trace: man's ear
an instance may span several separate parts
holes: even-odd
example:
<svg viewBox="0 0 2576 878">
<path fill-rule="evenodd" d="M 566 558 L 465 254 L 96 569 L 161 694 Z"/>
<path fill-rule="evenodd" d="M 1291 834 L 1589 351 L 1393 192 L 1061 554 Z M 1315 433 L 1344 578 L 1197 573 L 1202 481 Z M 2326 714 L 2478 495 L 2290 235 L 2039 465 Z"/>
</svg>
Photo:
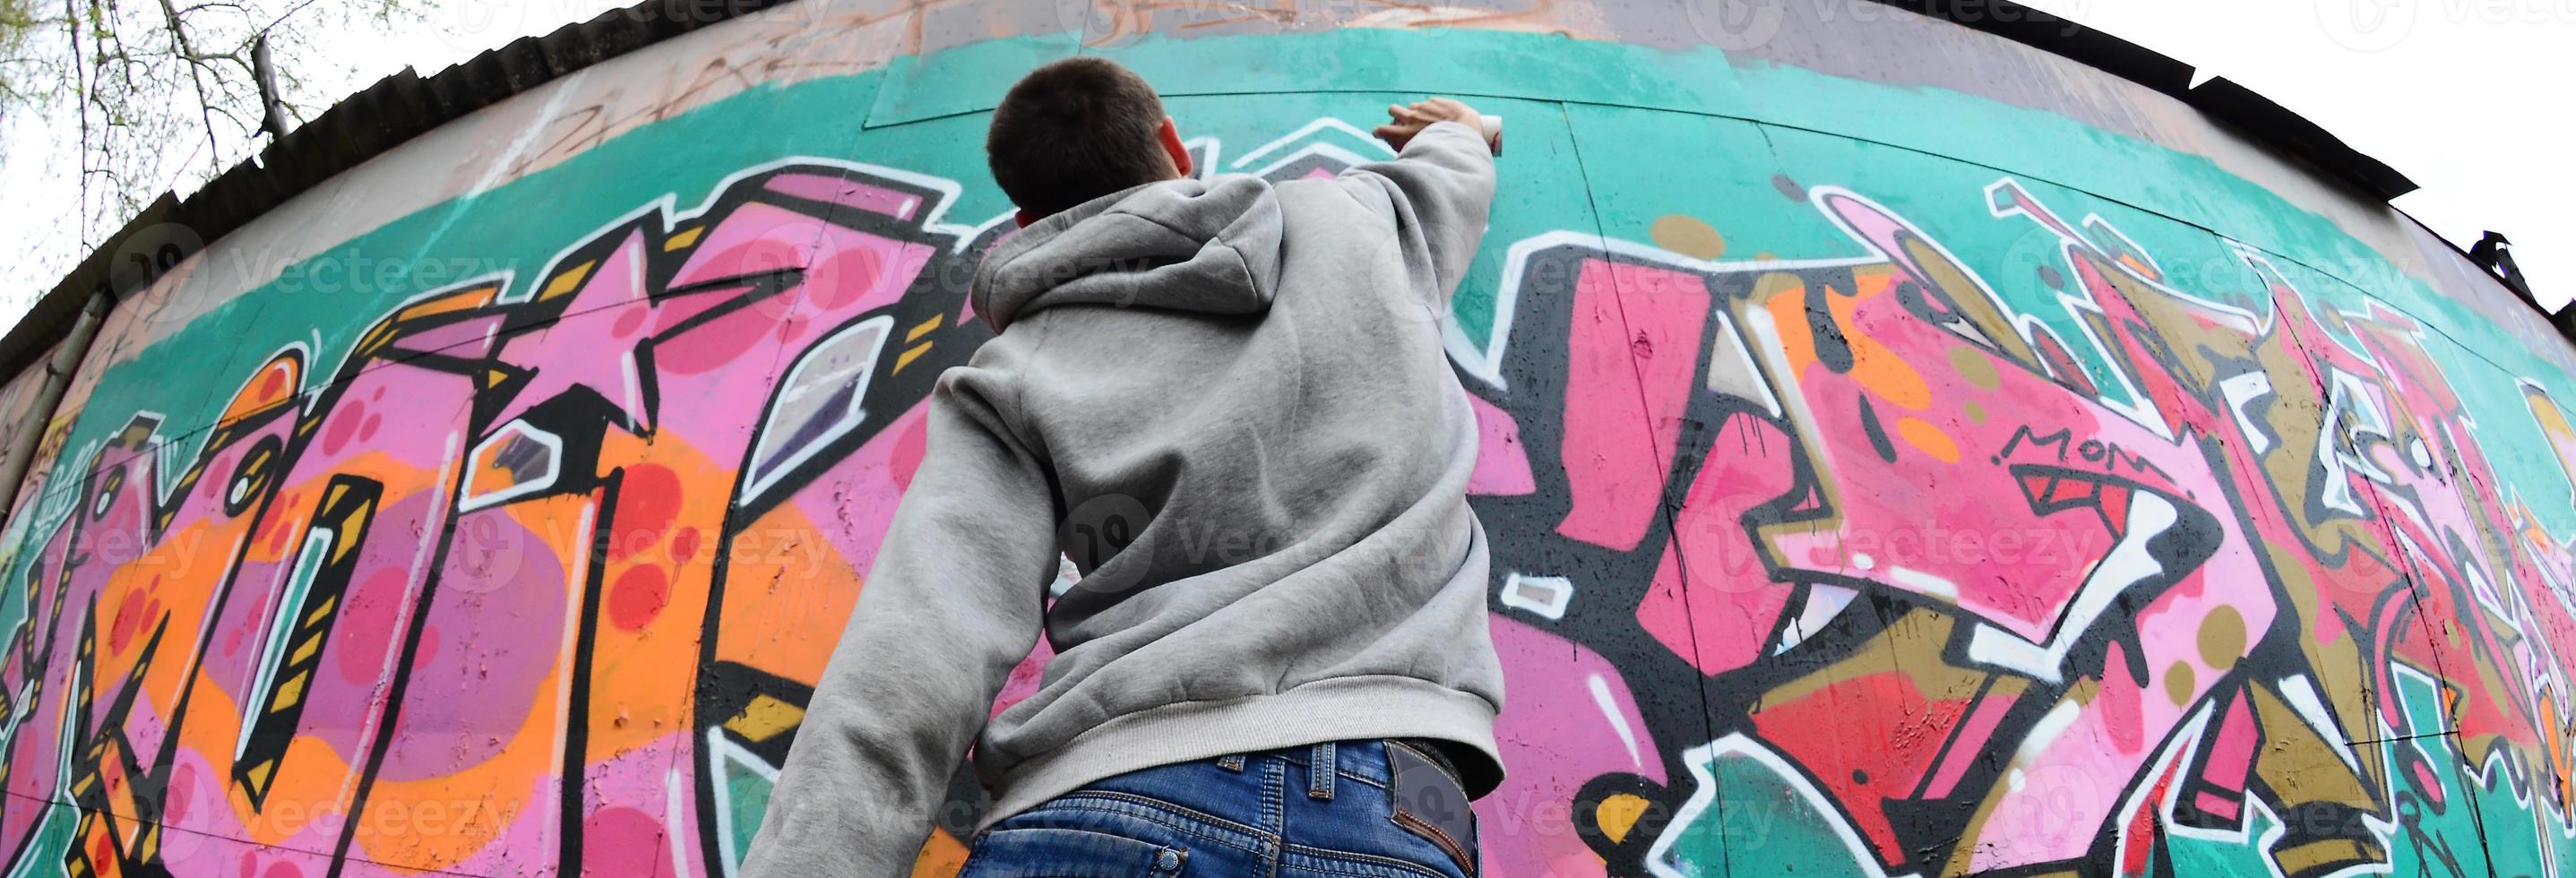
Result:
<svg viewBox="0 0 2576 878">
<path fill-rule="evenodd" d="M 1195 170 L 1190 152 L 1183 143 L 1175 122 L 1171 117 L 1167 116 L 1160 124 L 1158 135 L 1162 148 L 1170 159 L 1180 178 L 1190 178 Z"/>
<path fill-rule="evenodd" d="M 1034 215 L 1026 209 L 1017 209 L 1014 216 L 1014 220 L 1018 228 L 1025 228 L 1042 218 Z"/>
</svg>

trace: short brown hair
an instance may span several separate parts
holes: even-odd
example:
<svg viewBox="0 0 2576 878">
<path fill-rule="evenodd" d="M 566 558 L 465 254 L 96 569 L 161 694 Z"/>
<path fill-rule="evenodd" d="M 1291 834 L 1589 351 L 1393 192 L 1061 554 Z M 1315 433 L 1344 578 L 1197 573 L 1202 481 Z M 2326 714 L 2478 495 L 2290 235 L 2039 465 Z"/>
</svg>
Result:
<svg viewBox="0 0 2576 878">
<path fill-rule="evenodd" d="M 1011 88 L 994 111 L 986 146 L 991 173 L 1004 193 L 1019 207 L 1036 216 L 1051 215 L 1103 195 L 1169 178 L 1173 170 L 1159 144 L 1159 127 L 1166 114 L 1155 91 L 1139 75 L 1108 59 L 1085 56 L 1050 63 L 1029 73 Z"/>
</svg>

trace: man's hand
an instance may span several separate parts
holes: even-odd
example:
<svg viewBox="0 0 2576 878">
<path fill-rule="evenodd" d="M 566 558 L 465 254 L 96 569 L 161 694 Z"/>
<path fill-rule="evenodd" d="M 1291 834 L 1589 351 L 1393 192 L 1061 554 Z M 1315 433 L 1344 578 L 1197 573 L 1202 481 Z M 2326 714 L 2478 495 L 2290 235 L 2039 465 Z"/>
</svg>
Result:
<svg viewBox="0 0 2576 878">
<path fill-rule="evenodd" d="M 1461 122 L 1482 135 L 1487 135 L 1488 130 L 1481 115 L 1471 107 L 1455 99 L 1434 97 L 1408 106 L 1391 104 L 1387 109 L 1392 121 L 1375 129 L 1373 134 L 1400 152 L 1416 134 L 1431 125 L 1443 121 Z"/>
</svg>

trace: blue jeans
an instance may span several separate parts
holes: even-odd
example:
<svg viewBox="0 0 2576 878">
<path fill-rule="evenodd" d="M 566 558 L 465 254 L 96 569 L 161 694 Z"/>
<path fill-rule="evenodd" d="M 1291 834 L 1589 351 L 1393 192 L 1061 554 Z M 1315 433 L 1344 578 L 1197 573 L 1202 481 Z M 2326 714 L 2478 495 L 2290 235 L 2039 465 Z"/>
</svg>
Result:
<svg viewBox="0 0 2576 878">
<path fill-rule="evenodd" d="M 959 878 L 1471 878 L 1477 872 L 1474 818 L 1453 771 L 1423 744 L 1369 740 L 1329 743 L 1161 766 L 1111 777 L 993 824 L 975 836 Z"/>
</svg>

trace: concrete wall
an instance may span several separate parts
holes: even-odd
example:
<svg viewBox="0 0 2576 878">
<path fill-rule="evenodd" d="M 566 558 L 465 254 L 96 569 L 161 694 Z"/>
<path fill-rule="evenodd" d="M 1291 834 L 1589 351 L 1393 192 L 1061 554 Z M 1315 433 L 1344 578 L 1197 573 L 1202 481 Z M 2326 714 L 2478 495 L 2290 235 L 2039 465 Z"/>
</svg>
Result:
<svg viewBox="0 0 2576 878">
<path fill-rule="evenodd" d="M 1486 427 L 1475 500 L 1494 540 L 1493 629 L 1512 677 L 1501 732 L 1512 780 L 1481 806 L 1488 875 L 2043 874 L 2552 874 L 2572 845 L 2569 659 L 2576 637 L 2571 350 L 2541 319 L 2410 224 L 2157 93 L 2022 46 L 1878 6 L 1480 0 L 1467 6 L 807 0 L 629 54 L 487 108 L 331 180 L 220 242 L 115 311 L 81 371 L 7 528 L 0 591 L 0 851 L 13 875 L 724 875 L 737 859 L 922 443 L 920 399 L 983 338 L 964 306 L 965 276 L 1009 210 L 982 170 L 984 111 L 1018 71 L 1078 51 L 1118 57 L 1154 77 L 1209 168 L 1291 180 L 1385 153 L 1362 133 L 1389 101 L 1448 91 L 1509 120 L 1503 191 L 1484 250 L 1452 313 L 1451 354 Z M 945 830 L 924 850 L 924 874 L 951 871 L 963 847 Z"/>
</svg>

